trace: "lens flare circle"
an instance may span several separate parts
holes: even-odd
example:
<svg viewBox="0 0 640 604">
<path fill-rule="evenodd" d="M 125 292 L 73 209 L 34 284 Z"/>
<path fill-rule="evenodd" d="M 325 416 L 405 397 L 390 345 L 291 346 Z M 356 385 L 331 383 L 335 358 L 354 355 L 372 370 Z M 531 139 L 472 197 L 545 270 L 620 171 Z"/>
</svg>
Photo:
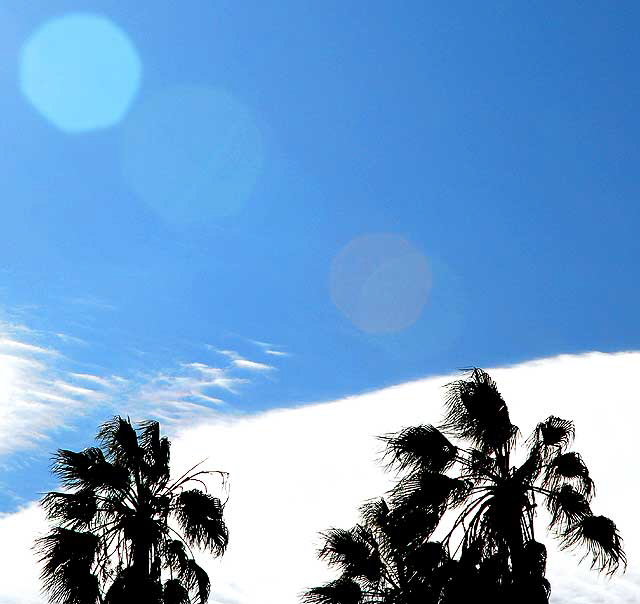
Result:
<svg viewBox="0 0 640 604">
<path fill-rule="evenodd" d="M 19 70 L 20 88 L 27 99 L 48 121 L 65 132 L 76 133 L 110 127 L 120 122 L 129 108 L 140 86 L 142 67 L 138 53 L 127 35 L 108 18 L 93 14 L 73 13 L 49 20 L 35 31 L 26 41 L 21 49 Z"/>
<path fill-rule="evenodd" d="M 408 241 L 397 234 L 368 234 L 354 239 L 341 250 L 333 260 L 330 275 L 330 292 L 333 303 L 357 328 L 366 333 L 375 334 L 394 333 L 408 328 L 418 320 L 427 301 L 432 282 L 429 264 L 424 254 Z"/>
<path fill-rule="evenodd" d="M 201 86 L 182 86 L 165 90 L 140 101 L 126 122 L 123 153 L 123 167 L 125 179 L 140 198 L 167 221 L 180 224 L 196 223 L 212 217 L 229 216 L 241 210 L 251 194 L 262 167 L 263 149 L 261 133 L 249 109 L 227 91 Z"/>
</svg>

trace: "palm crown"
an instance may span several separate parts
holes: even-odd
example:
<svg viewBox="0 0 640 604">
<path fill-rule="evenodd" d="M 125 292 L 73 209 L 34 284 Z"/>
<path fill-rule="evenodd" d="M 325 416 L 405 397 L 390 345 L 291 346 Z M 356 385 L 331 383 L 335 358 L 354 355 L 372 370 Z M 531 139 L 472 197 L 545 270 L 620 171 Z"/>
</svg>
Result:
<svg viewBox="0 0 640 604">
<path fill-rule="evenodd" d="M 381 438 L 386 442 L 385 459 L 389 468 L 398 471 L 398 481 L 389 494 L 389 504 L 383 501 L 363 507 L 363 522 L 349 531 L 328 531 L 320 556 L 343 571 L 339 580 L 306 592 L 305 600 L 318 604 L 355 604 L 359 602 L 465 602 L 481 593 L 489 601 L 548 602 L 550 587 L 545 577 L 546 548 L 535 539 L 534 520 L 539 499 L 550 512 L 550 530 L 564 548 L 583 548 L 595 569 L 611 574 L 627 563 L 618 531 L 611 519 L 593 514 L 590 505 L 596 488 L 579 453 L 567 450 L 573 439 L 574 423 L 552 416 L 537 425 L 527 444 L 525 461 L 519 466 L 511 465 L 520 430 L 511 423 L 508 408 L 492 379 L 481 369 L 473 369 L 466 379 L 449 384 L 444 422 L 439 428 L 429 425 L 410 427 Z M 445 513 L 449 512 L 448 533 L 438 541 L 431 540 Z M 455 445 L 449 438 L 459 439 L 462 445 Z"/>
<path fill-rule="evenodd" d="M 224 502 L 207 493 L 203 478 L 214 473 L 226 479 L 226 473 L 198 470 L 199 463 L 180 477 L 172 479 L 170 475 L 170 441 L 160 435 L 159 423 L 153 421 L 140 422 L 135 429 L 130 421 L 117 416 L 101 426 L 97 436 L 100 446 L 78 452 L 59 450 L 54 456 L 52 469 L 66 488 L 65 492 L 50 492 L 43 497 L 42 504 L 53 527 L 52 532 L 36 541 L 36 546 L 41 555 L 43 584 L 51 602 L 58 604 L 116 604 L 128 601 L 153 604 L 204 604 L 209 597 L 210 583 L 207 573 L 195 562 L 191 547 L 201 547 L 215 556 L 223 555 L 228 542 L 228 531 L 223 518 Z M 188 487 L 204 486 L 205 491 Z"/>
</svg>

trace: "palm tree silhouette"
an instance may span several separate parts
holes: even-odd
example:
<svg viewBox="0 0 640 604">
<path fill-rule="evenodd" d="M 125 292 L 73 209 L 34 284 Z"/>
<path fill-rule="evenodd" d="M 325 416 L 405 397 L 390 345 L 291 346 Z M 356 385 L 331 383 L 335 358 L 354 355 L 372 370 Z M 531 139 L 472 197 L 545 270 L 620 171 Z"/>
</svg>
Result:
<svg viewBox="0 0 640 604">
<path fill-rule="evenodd" d="M 437 551 L 431 540 L 438 526 L 446 525 L 446 533 L 438 541 L 446 555 L 434 556 L 413 570 L 430 592 L 423 600 L 451 604 L 466 602 L 480 595 L 488 602 L 547 603 L 551 591 L 546 577 L 546 547 L 535 539 L 534 522 L 539 501 L 543 502 L 550 514 L 550 531 L 564 549 L 583 548 L 591 559 L 591 567 L 609 574 L 627 565 L 621 539 L 615 524 L 608 518 L 593 514 L 590 503 L 596 488 L 579 453 L 567 450 L 574 437 L 574 423 L 552 416 L 538 424 L 526 443 L 526 455 L 520 466 L 512 465 L 520 430 L 510 421 L 508 409 L 494 382 L 486 372 L 476 368 L 464 379 L 448 385 L 445 419 L 440 428 L 429 425 L 410 427 L 384 437 L 387 468 L 398 473 L 398 481 L 389 494 L 388 516 L 393 530 L 405 536 L 388 549 L 397 559 L 404 560 L 417 555 L 427 545 Z M 325 546 L 319 555 L 344 571 L 339 581 L 306 592 L 304 599 L 315 604 L 354 604 L 361 602 L 414 602 L 413 590 L 388 590 L 385 585 L 362 573 L 364 557 L 358 564 L 352 553 L 365 551 L 354 547 L 336 551 L 335 532 L 329 531 L 325 535 Z M 376 560 L 377 550 L 372 547 L 366 560 Z M 449 438 L 460 439 L 461 445 L 455 445 Z"/>
<path fill-rule="evenodd" d="M 323 533 L 324 544 L 319 553 L 319 557 L 341 572 L 341 577 L 324 585 L 307 590 L 302 599 L 308 604 L 358 604 L 362 602 L 385 602 L 435 604 L 448 578 L 449 554 L 441 542 L 415 539 L 416 531 L 411 527 L 392 509 L 384 498 L 370 500 L 361 507 L 361 522 L 349 530 L 331 529 Z"/>
<path fill-rule="evenodd" d="M 41 577 L 50 602 L 58 604 L 119 604 L 127 602 L 174 604 L 206 603 L 211 589 L 208 574 L 195 562 L 191 548 L 198 546 L 217 556 L 224 554 L 228 541 L 228 531 L 223 518 L 224 502 L 207 493 L 204 478 L 217 473 L 225 485 L 226 473 L 199 470 L 200 463 L 173 480 L 170 476 L 170 441 L 165 437 L 161 438 L 159 424 L 154 421 L 141 422 L 134 428 L 130 421 L 117 416 L 101 426 L 97 436 L 100 446 L 78 452 L 59 450 L 54 456 L 52 470 L 60 479 L 65 492 L 48 492 L 41 502 L 54 529 L 35 543 L 43 564 Z M 205 491 L 187 487 L 203 486 Z"/>
</svg>

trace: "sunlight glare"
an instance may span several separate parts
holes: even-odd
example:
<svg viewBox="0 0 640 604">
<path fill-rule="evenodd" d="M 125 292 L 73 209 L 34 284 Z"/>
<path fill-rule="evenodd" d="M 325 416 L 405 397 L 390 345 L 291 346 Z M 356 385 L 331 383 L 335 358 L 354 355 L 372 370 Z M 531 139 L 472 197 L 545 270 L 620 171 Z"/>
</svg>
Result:
<svg viewBox="0 0 640 604">
<path fill-rule="evenodd" d="M 431 273 L 427 259 L 415 246 L 396 234 L 372 234 L 356 238 L 341 250 L 332 263 L 330 282 L 331 297 L 338 309 L 357 327 L 364 332 L 374 334 L 394 333 L 407 328 L 417 321 L 427 300 L 431 286 Z"/>
<path fill-rule="evenodd" d="M 134 46 L 125 33 L 107 18 L 92 14 L 72 13 L 48 21 L 34 32 L 22 46 L 20 58 L 20 84 L 22 92 L 31 103 L 47 120 L 65 132 L 76 133 L 113 126 L 120 121 L 127 111 L 139 88 L 141 75 L 141 62 Z"/>
<path fill-rule="evenodd" d="M 233 215 L 241 209 L 249 198 L 262 166 L 262 138 L 251 112 L 226 91 L 196 86 L 183 86 L 164 91 L 141 101 L 126 122 L 123 155 L 123 168 L 126 180 L 141 199 L 167 221 L 180 224 L 196 223 L 214 217 Z"/>
</svg>

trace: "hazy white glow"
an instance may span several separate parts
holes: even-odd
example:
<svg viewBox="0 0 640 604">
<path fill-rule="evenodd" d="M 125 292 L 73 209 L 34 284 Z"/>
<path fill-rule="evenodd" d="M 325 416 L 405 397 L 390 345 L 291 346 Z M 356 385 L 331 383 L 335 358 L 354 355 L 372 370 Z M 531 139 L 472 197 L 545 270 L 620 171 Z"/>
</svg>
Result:
<svg viewBox="0 0 640 604">
<path fill-rule="evenodd" d="M 185 86 L 166 90 L 141 100 L 126 124 L 123 160 L 125 178 L 138 196 L 167 221 L 181 224 L 197 222 L 238 212 L 248 200 L 262 166 L 262 138 L 250 111 L 227 92 L 210 88 Z"/>
<path fill-rule="evenodd" d="M 358 237 L 345 246 L 333 260 L 330 277 L 330 289 L 333 302 L 357 328 L 365 332 L 374 334 L 393 333 L 408 327 L 417 321 L 427 300 L 431 284 L 431 274 L 426 257 L 414 246 L 397 234 L 374 234 Z"/>
</svg>

